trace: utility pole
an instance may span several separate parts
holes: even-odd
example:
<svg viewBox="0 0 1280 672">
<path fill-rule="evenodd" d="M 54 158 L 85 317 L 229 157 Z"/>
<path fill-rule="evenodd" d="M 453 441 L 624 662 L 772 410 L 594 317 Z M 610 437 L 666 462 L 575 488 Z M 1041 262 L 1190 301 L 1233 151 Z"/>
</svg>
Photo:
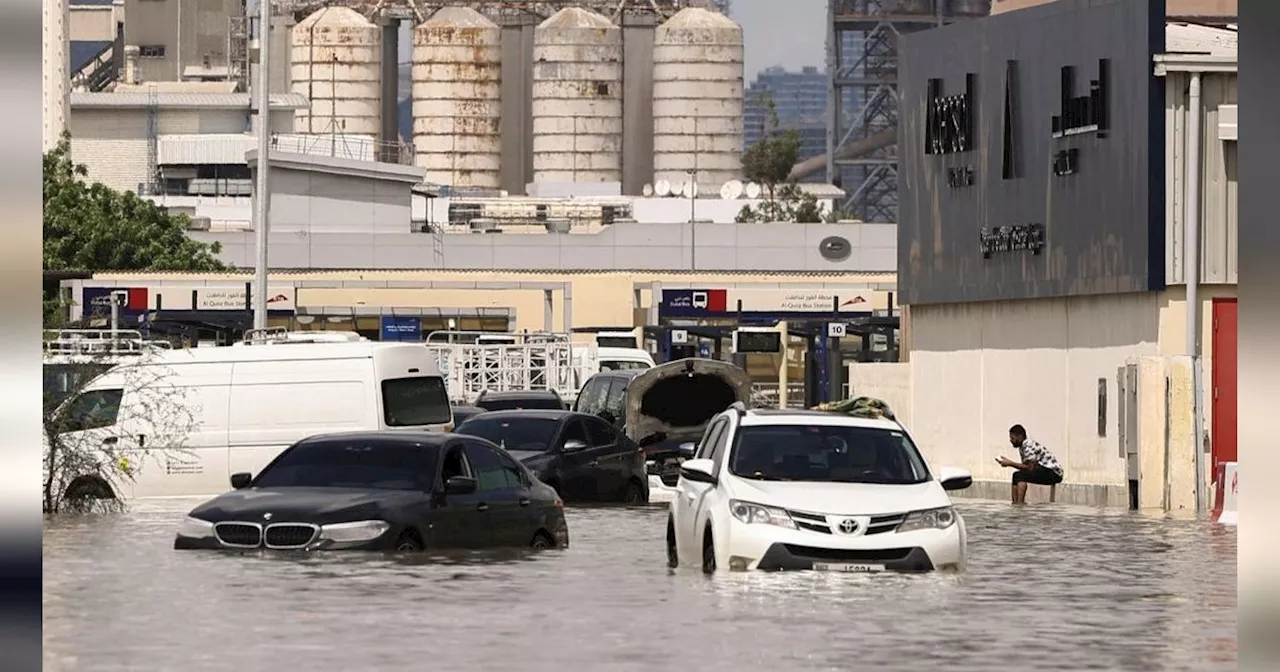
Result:
<svg viewBox="0 0 1280 672">
<path fill-rule="evenodd" d="M 259 0 L 258 58 L 257 78 L 252 88 L 257 90 L 257 138 L 258 142 L 256 181 L 254 191 L 254 224 L 256 248 L 255 279 L 252 292 L 253 320 L 255 329 L 267 328 L 268 267 L 269 190 L 268 183 L 270 140 L 269 69 L 270 33 L 270 0 Z"/>
</svg>

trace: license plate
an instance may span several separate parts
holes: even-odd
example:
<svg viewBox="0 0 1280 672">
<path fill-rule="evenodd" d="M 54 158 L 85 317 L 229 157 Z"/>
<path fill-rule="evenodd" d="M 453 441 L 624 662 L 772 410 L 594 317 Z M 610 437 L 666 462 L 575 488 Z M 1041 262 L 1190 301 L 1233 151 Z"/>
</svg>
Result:
<svg viewBox="0 0 1280 672">
<path fill-rule="evenodd" d="M 817 571 L 846 572 L 880 572 L 885 571 L 885 565 L 865 564 L 825 563 L 813 563 L 813 569 Z"/>
</svg>

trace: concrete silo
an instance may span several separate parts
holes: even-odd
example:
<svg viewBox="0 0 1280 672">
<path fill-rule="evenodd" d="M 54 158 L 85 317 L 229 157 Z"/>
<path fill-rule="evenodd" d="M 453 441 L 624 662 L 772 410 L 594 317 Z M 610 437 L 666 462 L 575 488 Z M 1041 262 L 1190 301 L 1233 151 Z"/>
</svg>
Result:
<svg viewBox="0 0 1280 672">
<path fill-rule="evenodd" d="M 291 68 L 292 90 L 308 97 L 311 108 L 297 112 L 295 127 L 298 133 L 319 135 L 338 133 L 378 138 L 381 130 L 381 29 L 350 7 L 330 6 L 318 10 L 295 25 L 291 32 Z"/>
<path fill-rule="evenodd" d="M 501 123 L 501 30 L 496 24 L 475 10 L 451 5 L 439 10 L 415 29 L 413 36 L 412 100 L 414 164 L 427 169 L 426 181 L 464 188 L 498 189 L 500 185 Z"/>
<path fill-rule="evenodd" d="M 701 8 L 684 8 L 655 30 L 653 60 L 654 181 L 665 180 L 675 185 L 689 180 L 688 170 L 697 171 L 697 184 L 717 187 L 727 181 L 740 178 L 743 135 L 743 34 L 740 26 L 724 15 Z"/>
<path fill-rule="evenodd" d="M 622 182 L 622 133 L 623 129 L 622 84 L 623 51 L 622 30 L 602 15 L 575 6 L 561 10 L 539 25 L 534 32 L 532 102 L 533 182 Z"/>
</svg>

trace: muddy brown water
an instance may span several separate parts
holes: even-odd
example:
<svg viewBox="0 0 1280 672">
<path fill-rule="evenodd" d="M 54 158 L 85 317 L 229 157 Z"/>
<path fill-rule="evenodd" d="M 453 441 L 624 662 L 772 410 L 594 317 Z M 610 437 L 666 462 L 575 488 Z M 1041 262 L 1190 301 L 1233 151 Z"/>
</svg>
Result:
<svg viewBox="0 0 1280 672">
<path fill-rule="evenodd" d="M 571 548 L 563 551 L 469 555 L 441 558 L 352 554 L 231 554 L 173 551 L 171 535 L 193 500 L 155 500 L 136 503 L 127 514 L 48 520 L 44 536 L 43 656 L 45 670 L 362 670 L 392 669 L 617 672 L 674 668 L 698 671 L 800 670 L 1235 670 L 1236 530 L 1207 523 L 1048 505 L 1014 509 L 1005 503 L 958 501 L 969 528 L 970 569 L 960 574 L 913 575 L 731 574 L 707 577 L 696 571 L 665 567 L 665 507 L 570 509 Z"/>
</svg>

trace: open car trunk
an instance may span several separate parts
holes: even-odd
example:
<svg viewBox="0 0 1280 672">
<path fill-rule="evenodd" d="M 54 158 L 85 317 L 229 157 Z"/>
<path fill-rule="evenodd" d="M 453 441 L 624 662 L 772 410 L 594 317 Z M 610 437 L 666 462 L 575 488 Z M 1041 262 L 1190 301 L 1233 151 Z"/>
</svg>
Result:
<svg viewBox="0 0 1280 672">
<path fill-rule="evenodd" d="M 751 380 L 747 371 L 728 363 L 709 359 L 691 358 L 666 363 L 647 370 L 633 379 L 627 389 L 625 427 L 627 435 L 645 449 L 650 459 L 660 462 L 677 457 L 680 443 L 699 440 L 710 419 L 736 402 L 750 403 Z"/>
</svg>

